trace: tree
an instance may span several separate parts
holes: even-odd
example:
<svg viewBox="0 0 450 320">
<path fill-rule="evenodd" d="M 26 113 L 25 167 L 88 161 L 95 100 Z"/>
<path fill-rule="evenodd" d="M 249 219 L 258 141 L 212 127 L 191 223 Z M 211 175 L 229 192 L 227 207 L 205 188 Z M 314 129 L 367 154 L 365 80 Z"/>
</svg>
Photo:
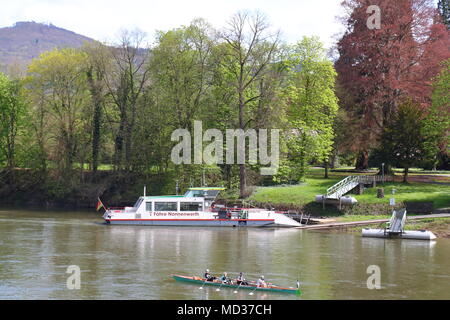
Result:
<svg viewBox="0 0 450 320">
<path fill-rule="evenodd" d="M 80 137 L 84 132 L 83 116 L 85 107 L 89 100 L 86 82 L 85 66 L 87 58 L 86 54 L 76 49 L 55 49 L 55 50 L 41 54 L 39 58 L 33 60 L 28 69 L 29 76 L 27 83 L 32 102 L 37 108 L 36 128 L 40 128 L 38 133 L 49 137 L 47 146 L 42 146 L 43 149 L 51 150 L 51 156 L 61 174 L 66 175 L 70 173 L 76 156 L 80 146 Z M 44 130 L 45 122 L 49 123 Z M 41 138 L 43 144 L 45 139 Z"/>
<path fill-rule="evenodd" d="M 10 80 L 7 76 L 0 72 L 0 164 L 4 156 L 7 168 L 11 171 L 15 166 L 16 140 L 18 132 L 25 109 L 25 103 L 21 91 L 21 86 L 18 80 Z"/>
<path fill-rule="evenodd" d="M 335 84 L 336 72 L 331 61 L 326 58 L 325 51 L 319 39 L 315 37 L 310 38 L 306 37 L 296 45 L 291 47 L 288 63 L 288 80 L 284 94 L 290 128 L 291 132 L 286 134 L 288 138 L 289 156 L 298 173 L 297 179 L 302 180 L 306 172 L 307 163 L 313 159 L 323 162 L 328 162 L 332 147 L 334 136 L 333 123 L 338 110 L 337 98 L 335 94 Z"/>
<path fill-rule="evenodd" d="M 436 79 L 433 85 L 434 90 L 432 97 L 432 104 L 424 121 L 422 133 L 426 139 L 424 146 L 427 157 L 432 164 L 433 168 L 437 167 L 439 158 L 448 157 L 450 142 L 450 58 L 442 64 L 444 67 Z"/>
<path fill-rule="evenodd" d="M 380 148 L 379 152 L 384 160 L 389 164 L 404 168 L 404 173 L 403 182 L 407 182 L 408 174 L 409 170 L 412 166 L 420 164 L 425 155 L 424 148 L 424 143 L 425 139 L 422 133 L 423 121 L 425 114 L 423 109 L 419 103 L 409 100 L 399 105 L 398 109 L 392 118 L 389 124 L 385 126 L 382 136 Z"/>
<path fill-rule="evenodd" d="M 191 131 L 193 120 L 198 117 L 205 99 L 207 92 L 211 85 L 212 71 L 212 64 L 211 53 L 214 43 L 212 36 L 213 30 L 204 20 L 196 19 L 188 26 L 158 34 L 157 45 L 153 48 L 150 63 L 155 89 L 159 90 L 161 96 L 161 100 L 165 103 L 168 112 L 172 113 L 171 107 L 173 110 L 174 128 L 183 128 Z"/>
<path fill-rule="evenodd" d="M 440 62 L 450 57 L 450 43 L 448 31 L 436 17 L 436 11 L 432 0 L 401 0 L 397 1 L 345 0 L 343 4 L 350 14 L 343 19 L 347 30 L 338 43 L 339 58 L 335 63 L 339 83 L 343 90 L 340 98 L 342 105 L 348 112 L 352 122 L 349 126 L 354 143 L 352 149 L 360 154 L 356 166 L 359 170 L 368 168 L 368 158 L 370 150 L 376 147 L 384 127 L 396 110 L 399 103 L 408 96 L 427 107 L 430 103 L 432 78 L 436 76 L 440 69 Z M 366 11 L 370 5 L 378 5 L 381 11 L 381 29 L 369 29 L 366 23 L 369 16 Z"/>
<path fill-rule="evenodd" d="M 214 69 L 215 65 L 212 56 L 212 51 L 216 43 L 214 30 L 204 19 L 195 19 L 189 25 L 164 32 L 157 32 L 156 44 L 152 49 L 149 61 L 150 79 L 151 84 L 146 94 L 146 103 L 141 111 L 146 114 L 152 114 L 158 121 L 153 124 L 159 127 L 151 132 L 153 126 L 141 121 L 139 125 L 139 136 L 159 136 L 152 140 L 160 143 L 156 146 L 149 142 L 146 146 L 139 143 L 147 158 L 153 157 L 155 151 L 162 152 L 155 159 L 162 170 L 167 170 L 170 151 L 164 154 L 165 150 L 173 145 L 171 141 L 171 132 L 176 129 L 187 129 L 193 137 L 193 128 L 194 120 L 203 120 L 205 113 L 217 111 L 216 105 L 212 104 L 210 99 Z M 191 180 L 198 174 L 194 167 L 188 164 L 181 164 L 174 167 L 181 187 L 188 186 Z M 143 164 L 144 157 L 138 161 Z"/>
<path fill-rule="evenodd" d="M 118 125 L 114 139 L 115 147 L 114 161 L 115 169 L 121 170 L 123 169 L 132 170 L 133 141 L 133 137 L 136 120 L 138 101 L 142 96 L 149 77 L 148 60 L 149 51 L 145 44 L 145 33 L 139 30 L 131 31 L 122 31 L 118 45 L 110 48 L 114 63 L 111 69 L 106 73 L 104 77 L 109 96 L 111 97 L 117 109 Z"/>
<path fill-rule="evenodd" d="M 103 120 L 102 121 L 106 100 L 107 92 L 105 82 L 106 71 L 110 69 L 110 57 L 105 46 L 99 43 L 90 43 L 85 45 L 83 51 L 87 53 L 86 78 L 91 97 L 92 107 L 92 120 L 91 129 L 92 133 L 91 158 L 91 166 L 94 178 L 96 175 L 99 163 L 99 154 L 102 132 L 101 132 Z"/>
<path fill-rule="evenodd" d="M 268 69 L 274 58 L 279 40 L 279 34 L 269 34 L 269 26 L 265 17 L 259 13 L 252 15 L 246 12 L 239 12 L 233 16 L 228 22 L 228 26 L 225 31 L 221 34 L 221 38 L 226 44 L 220 61 L 225 70 L 231 74 L 234 80 L 232 84 L 236 94 L 237 124 L 238 128 L 244 130 L 249 124 L 252 119 L 247 116 L 249 105 L 261 98 L 261 92 L 254 90 L 254 87 Z M 246 168 L 245 163 L 239 165 L 239 182 L 240 196 L 244 198 L 246 189 Z"/>
</svg>

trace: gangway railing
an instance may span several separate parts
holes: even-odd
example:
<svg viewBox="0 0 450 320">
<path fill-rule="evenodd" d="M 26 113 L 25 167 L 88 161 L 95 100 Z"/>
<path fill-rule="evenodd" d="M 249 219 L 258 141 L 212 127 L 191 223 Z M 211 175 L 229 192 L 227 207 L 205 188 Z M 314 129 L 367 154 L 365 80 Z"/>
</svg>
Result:
<svg viewBox="0 0 450 320">
<path fill-rule="evenodd" d="M 403 208 L 398 210 L 394 210 L 391 218 L 389 222 L 388 223 L 386 231 L 389 233 L 393 233 L 397 234 L 398 233 L 402 233 L 403 231 L 406 220 L 406 210 L 407 209 Z"/>
<path fill-rule="evenodd" d="M 392 181 L 393 177 L 388 175 L 384 176 L 376 175 L 358 175 L 356 176 L 349 176 L 340 181 L 334 185 L 327 189 L 326 198 L 331 199 L 338 199 L 348 192 L 353 189 L 361 183 L 364 184 L 370 184 L 378 182 Z"/>
<path fill-rule="evenodd" d="M 358 177 L 359 176 L 349 176 L 327 189 L 326 198 L 333 198 L 337 199 L 341 197 L 343 195 L 348 192 L 359 184 Z"/>
</svg>

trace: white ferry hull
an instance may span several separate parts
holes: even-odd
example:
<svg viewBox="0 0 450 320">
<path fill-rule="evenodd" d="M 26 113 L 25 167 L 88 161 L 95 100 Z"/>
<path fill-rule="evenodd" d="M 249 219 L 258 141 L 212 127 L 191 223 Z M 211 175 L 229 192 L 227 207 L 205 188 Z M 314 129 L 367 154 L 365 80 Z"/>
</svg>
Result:
<svg viewBox="0 0 450 320">
<path fill-rule="evenodd" d="M 157 226 L 190 226 L 213 227 L 258 227 L 269 226 L 274 225 L 274 220 L 220 220 L 216 219 L 208 220 L 166 220 L 158 219 L 152 220 L 140 219 L 142 220 L 132 219 L 128 220 L 122 219 L 105 219 L 106 223 L 110 224 L 119 225 L 134 225 Z"/>
</svg>

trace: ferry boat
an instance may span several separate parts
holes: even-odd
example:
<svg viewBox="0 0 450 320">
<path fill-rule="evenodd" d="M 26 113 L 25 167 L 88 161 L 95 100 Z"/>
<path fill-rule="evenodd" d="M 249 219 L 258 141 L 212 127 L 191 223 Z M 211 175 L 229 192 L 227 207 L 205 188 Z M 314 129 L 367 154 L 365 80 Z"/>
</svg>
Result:
<svg viewBox="0 0 450 320">
<path fill-rule="evenodd" d="M 263 209 L 253 208 L 228 208 L 224 205 L 216 204 L 215 201 L 220 191 L 224 190 L 224 188 L 212 187 L 200 187 L 196 188 L 189 188 L 185 194 L 180 196 L 175 195 L 169 196 L 145 196 L 141 196 L 136 202 L 133 207 L 115 208 L 107 208 L 103 216 L 107 224 L 136 225 L 173 226 L 207 226 L 230 227 L 293 227 L 302 226 L 298 222 L 282 213 Z"/>
</svg>

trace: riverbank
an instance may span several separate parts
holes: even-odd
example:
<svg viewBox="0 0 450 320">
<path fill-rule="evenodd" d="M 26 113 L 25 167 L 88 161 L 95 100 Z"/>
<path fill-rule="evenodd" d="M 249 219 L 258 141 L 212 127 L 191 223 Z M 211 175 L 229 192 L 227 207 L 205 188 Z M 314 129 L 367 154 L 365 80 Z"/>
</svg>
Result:
<svg viewBox="0 0 450 320">
<path fill-rule="evenodd" d="M 123 206 L 133 204 L 143 191 L 143 186 L 147 185 L 147 195 L 154 195 L 174 194 L 176 178 L 173 173 L 159 174 L 140 174 L 107 170 L 98 171 L 95 176 L 89 171 L 75 171 L 67 176 L 73 178 L 61 179 L 56 179 L 50 170 L 44 173 L 35 170 L 21 169 L 15 169 L 12 174 L 5 171 L 0 171 L 0 205 L 7 206 L 38 206 L 44 208 L 95 208 L 99 196 L 107 206 Z M 323 178 L 324 169 L 320 168 L 313 168 L 308 172 L 305 182 L 295 185 L 263 187 L 249 187 L 253 191 L 249 197 L 240 201 L 245 205 L 268 208 L 282 211 L 289 210 L 317 217 L 335 217 L 349 215 L 390 215 L 392 211 L 389 201 L 390 194 L 395 188 L 396 208 L 405 207 L 412 203 L 414 207 L 421 202 L 427 204 L 434 210 L 445 207 L 450 207 L 450 174 L 434 174 L 432 178 L 421 173 L 411 173 L 412 182 L 405 184 L 397 181 L 379 185 L 375 188 L 366 188 L 363 195 L 353 195 L 359 202 L 354 206 L 344 206 L 340 211 L 337 206 L 327 205 L 324 210 L 323 205 L 314 201 L 316 195 L 325 193 L 328 188 L 345 177 L 352 174 L 368 174 L 367 172 L 337 171 L 331 172 L 328 179 Z M 227 190 L 222 199 L 229 204 L 237 199 L 234 190 Z M 384 188 L 385 198 L 377 199 L 376 192 L 379 187 Z M 424 182 L 424 177 L 428 177 L 428 182 Z M 418 213 L 428 213 L 419 209 Z M 413 181 L 420 177 L 419 182 Z"/>
<path fill-rule="evenodd" d="M 107 170 L 98 171 L 95 175 L 90 171 L 79 172 L 75 170 L 65 178 L 56 178 L 52 171 L 43 172 L 35 170 L 23 169 L 16 169 L 11 172 L 4 170 L 0 172 L 0 205 L 11 207 L 29 207 L 73 209 L 84 208 L 94 209 L 99 196 L 105 205 L 114 206 L 131 206 L 143 192 L 143 186 L 147 185 L 147 194 L 172 194 L 175 189 L 174 177 L 170 174 L 140 174 L 128 172 L 119 172 Z"/>
<path fill-rule="evenodd" d="M 434 217 L 432 218 L 427 218 L 418 220 L 408 219 L 405 225 L 405 230 L 427 230 L 432 232 L 439 238 L 450 238 L 450 217 Z M 338 232 L 351 233 L 361 233 L 363 228 L 383 228 L 386 223 L 380 223 L 380 225 L 378 226 L 371 224 L 366 224 L 355 226 L 341 226 L 338 228 L 331 229 L 327 229 L 328 232 L 333 232 L 340 233 Z M 329 222 L 346 222 L 368 220 L 374 219 L 373 217 L 361 216 L 356 216 L 352 218 L 350 217 L 342 217 L 334 219 Z M 386 216 L 385 217 L 381 217 L 378 219 L 387 219 L 391 218 Z"/>
<path fill-rule="evenodd" d="M 328 188 L 349 175 L 362 174 L 351 172 L 331 172 L 328 179 L 323 178 L 323 170 L 315 168 L 309 172 L 304 182 L 294 185 L 263 187 L 257 187 L 247 201 L 257 206 L 272 207 L 279 210 L 293 210 L 314 216 L 325 216 L 330 217 L 346 215 L 374 215 L 378 216 L 391 214 L 392 208 L 389 203 L 393 190 L 395 190 L 396 208 L 407 207 L 409 212 L 426 214 L 442 208 L 450 207 L 450 175 L 446 174 L 427 176 L 422 173 L 411 174 L 410 183 L 403 183 L 400 176 L 394 176 L 394 182 L 388 182 L 380 184 L 373 188 L 365 188 L 364 194 L 350 194 L 359 202 L 351 206 L 343 206 L 341 211 L 334 205 L 326 205 L 324 209 L 322 204 L 314 202 L 315 196 L 324 194 Z M 377 198 L 377 188 L 384 188 L 385 198 Z"/>
</svg>

